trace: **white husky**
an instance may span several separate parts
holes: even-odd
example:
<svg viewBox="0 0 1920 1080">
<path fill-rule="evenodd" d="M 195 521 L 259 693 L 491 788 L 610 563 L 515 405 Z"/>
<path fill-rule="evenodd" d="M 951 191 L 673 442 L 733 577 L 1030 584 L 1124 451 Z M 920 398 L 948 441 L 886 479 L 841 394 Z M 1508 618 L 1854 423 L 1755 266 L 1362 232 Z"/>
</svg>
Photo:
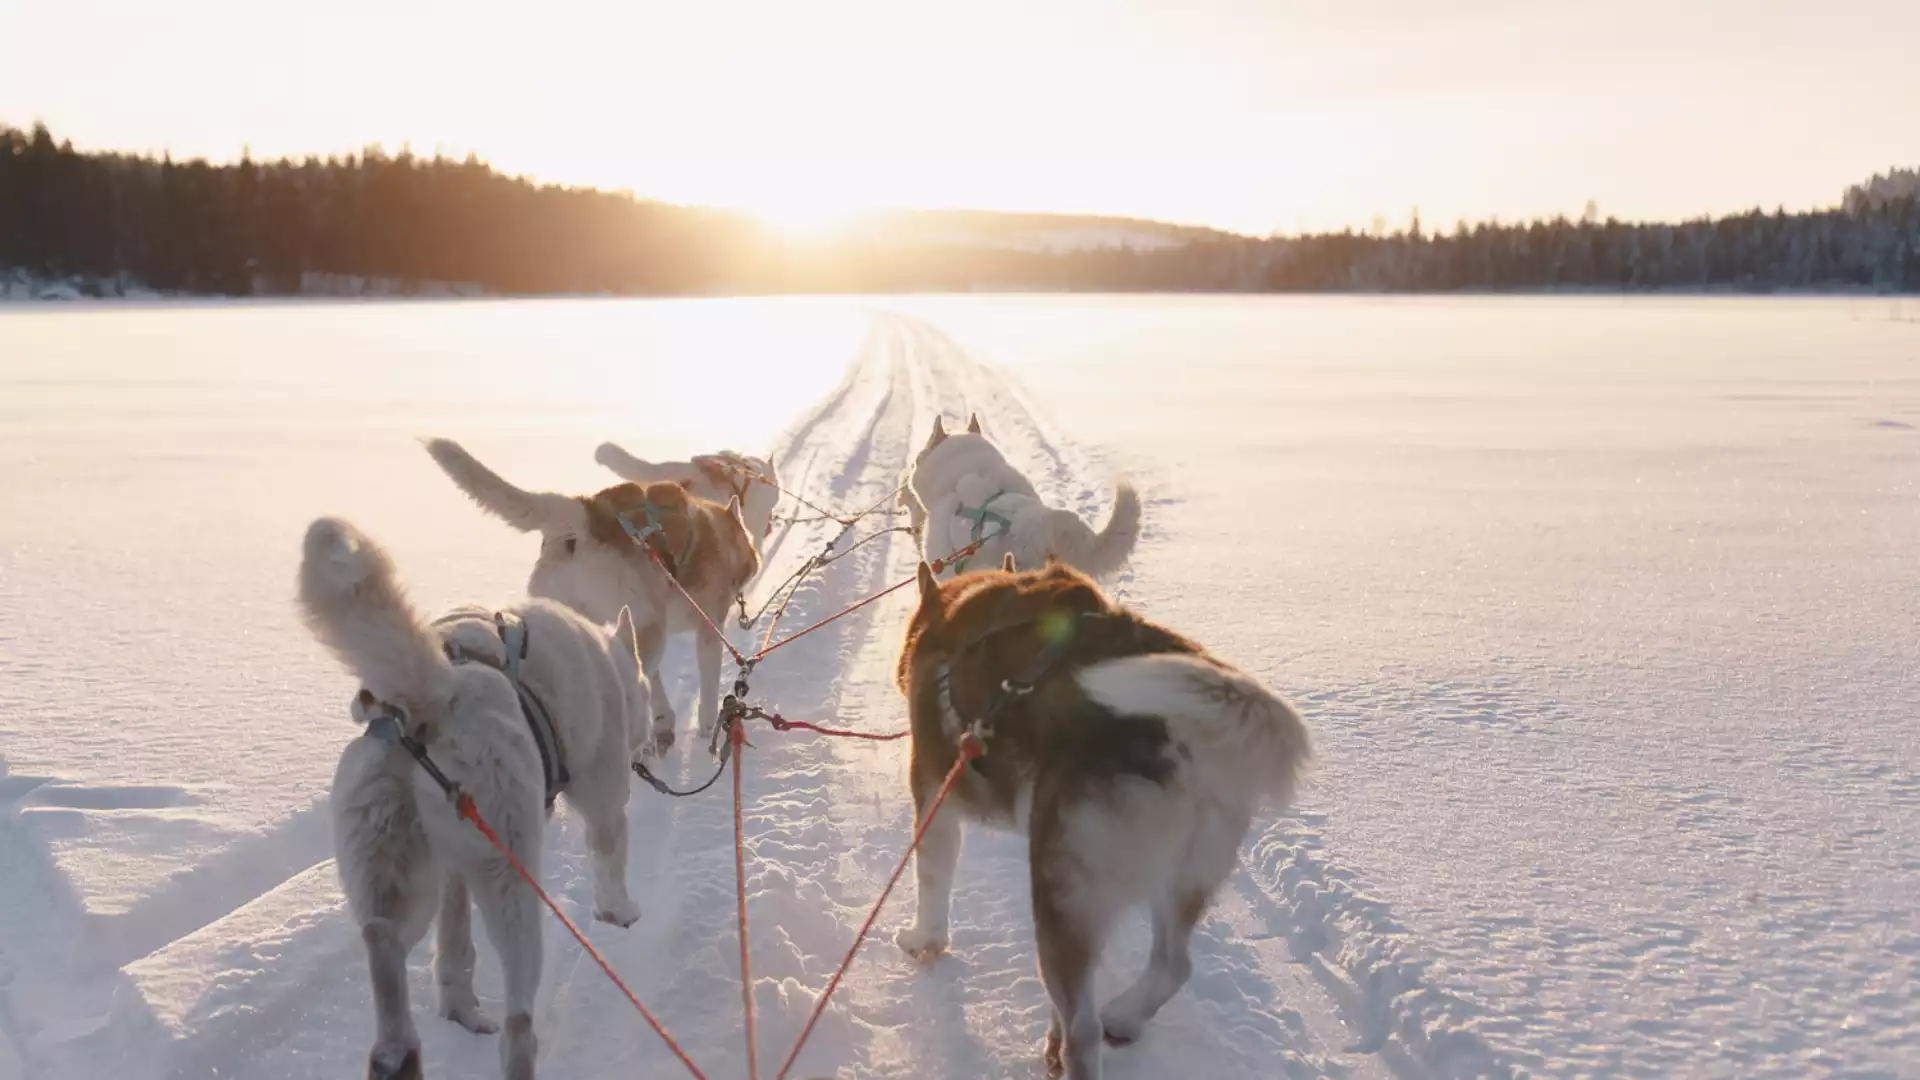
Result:
<svg viewBox="0 0 1920 1080">
<path fill-rule="evenodd" d="M 1031 483 L 982 435 L 978 417 L 973 416 L 965 433 L 949 435 L 937 416 L 932 434 L 911 468 L 906 501 L 913 523 L 920 531 L 923 554 L 928 561 L 943 558 L 977 540 L 988 540 L 979 551 L 952 567 L 952 573 L 998 565 L 1010 553 L 1021 567 L 1043 566 L 1051 557 L 1098 579 L 1109 577 L 1127 561 L 1137 540 L 1142 507 L 1136 490 L 1123 480 L 1117 484 L 1112 515 L 1105 529 L 1097 534 L 1071 512 L 1046 506 Z"/>
<path fill-rule="evenodd" d="M 593 863 L 596 917 L 626 927 L 640 915 L 626 888 L 628 761 L 644 727 L 645 686 L 637 670 L 630 622 L 605 631 L 558 604 L 535 599 L 513 610 L 525 658 L 511 663 L 500 629 L 509 616 L 463 608 L 429 627 L 410 606 L 388 554 L 345 521 L 323 518 L 309 526 L 299 578 L 299 601 L 310 629 L 362 683 L 352 711 L 370 730 L 343 751 L 331 792 L 337 865 L 352 914 L 361 927 L 376 1006 L 377 1032 L 367 1075 L 384 1080 L 419 1077 L 419 1041 L 408 1006 L 406 957 L 438 914 L 435 965 L 442 1015 L 477 1033 L 497 1030 L 480 1012 L 472 983 L 475 959 L 469 913 L 469 889 L 503 962 L 506 993 L 505 1033 L 499 1046 L 504 1077 L 532 1078 L 537 1045 L 530 1018 L 542 966 L 541 910 L 536 896 L 472 825 L 461 821 L 449 799 L 399 741 L 409 737 L 467 795 L 517 860 L 536 874 L 541 864 L 543 829 L 555 783 L 584 822 Z M 537 735 L 509 669 L 544 708 L 551 728 Z"/>
</svg>

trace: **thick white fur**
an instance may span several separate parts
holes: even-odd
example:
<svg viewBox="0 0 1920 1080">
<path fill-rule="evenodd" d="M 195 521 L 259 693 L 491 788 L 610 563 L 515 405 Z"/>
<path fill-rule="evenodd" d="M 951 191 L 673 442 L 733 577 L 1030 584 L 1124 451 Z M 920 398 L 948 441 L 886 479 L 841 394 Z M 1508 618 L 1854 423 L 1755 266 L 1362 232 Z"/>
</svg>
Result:
<svg viewBox="0 0 1920 1080">
<path fill-rule="evenodd" d="M 438 916 L 435 967 L 442 1015 L 480 1033 L 496 1029 L 480 1011 L 474 991 L 469 889 L 505 968 L 507 1018 L 500 1048 L 503 1077 L 532 1078 L 537 1046 L 530 1019 L 542 964 L 541 910 L 533 892 L 470 824 L 459 821 L 448 799 L 402 748 L 363 736 L 347 746 L 336 770 L 331 798 L 337 865 L 350 908 L 361 927 L 376 1004 L 377 1036 L 370 1055 L 369 1077 L 417 1077 L 419 1044 L 407 1001 L 406 956 Z M 347 522 L 322 518 L 308 528 L 298 594 L 309 627 L 363 684 L 353 710 L 360 718 L 383 703 L 404 708 L 408 733 L 424 742 L 435 763 L 474 800 L 476 808 L 522 865 L 538 870 L 542 856 L 545 780 L 540 757 L 515 690 L 504 674 L 482 663 L 451 664 L 441 649 L 447 639 L 480 656 L 505 660 L 490 612 L 467 608 L 437 629 L 425 626 L 409 602 L 388 555 Z M 518 609 L 530 636 L 522 676 L 548 706 L 572 781 L 565 798 L 586 823 L 595 871 L 596 915 L 626 926 L 639 917 L 625 884 L 627 764 L 645 696 L 633 658 L 630 624 L 605 632 L 557 604 L 535 600 Z"/>
<path fill-rule="evenodd" d="M 478 504 L 519 531 L 549 533 L 571 530 L 584 531 L 587 522 L 585 509 L 575 497 L 549 492 L 528 492 L 509 483 L 475 459 L 454 441 L 434 438 L 425 442 L 428 452 L 453 481 Z"/>
<path fill-rule="evenodd" d="M 913 467 L 908 489 L 918 506 L 912 517 L 921 528 L 922 553 L 928 561 L 945 557 L 973 542 L 973 520 L 959 515 L 962 507 L 976 510 L 998 491 L 989 509 L 1012 523 L 1002 535 L 994 536 L 1002 527 L 989 520 L 980 535 L 995 537 L 967 561 L 968 567 L 997 566 L 1010 553 L 1021 567 L 1042 567 L 1050 556 L 1098 579 L 1108 577 L 1128 561 L 1137 540 L 1142 507 L 1136 489 L 1124 481 L 1117 483 L 1112 517 L 1104 530 L 1097 534 L 1072 512 L 1046 506 L 1032 485 L 983 435 L 973 431 L 948 435 L 937 420 L 935 432 Z"/>
<path fill-rule="evenodd" d="M 770 534 L 773 514 L 780 494 L 776 488 L 753 477 L 762 476 L 778 484 L 778 476 L 771 461 L 730 451 L 696 456 L 692 461 L 650 462 L 635 457 L 615 443 L 605 442 L 596 449 L 595 460 L 624 480 L 643 484 L 665 481 L 680 483 L 696 496 L 724 505 L 737 494 L 743 494 L 741 516 L 756 547 Z M 732 484 L 716 483 L 709 470 L 714 467 L 725 470 Z"/>
<path fill-rule="evenodd" d="M 1188 654 L 1168 653 L 1119 658 L 1090 665 L 1077 674 L 1077 681 L 1090 698 L 1117 713 L 1163 717 L 1174 740 L 1191 751 L 1194 783 L 1213 798 L 1254 809 L 1265 801 L 1283 803 L 1291 798 L 1293 782 L 1309 756 L 1310 739 L 1304 723 L 1291 706 L 1248 675 Z"/>
<path fill-rule="evenodd" d="M 678 723 L 658 668 L 667 636 L 678 633 L 695 633 L 700 682 L 699 731 L 708 736 L 718 723 L 721 643 L 657 568 L 591 538 L 586 509 L 578 498 L 550 493 L 524 491 L 507 482 L 450 439 L 427 440 L 426 449 L 443 470 L 477 505 L 521 530 L 542 533 L 544 545 L 526 586 L 530 595 L 554 599 L 600 624 L 612 623 L 623 608 L 629 611 L 652 702 L 654 746 L 670 743 Z M 731 589 L 717 588 L 694 598 L 716 626 L 724 623 L 733 595 Z"/>
</svg>

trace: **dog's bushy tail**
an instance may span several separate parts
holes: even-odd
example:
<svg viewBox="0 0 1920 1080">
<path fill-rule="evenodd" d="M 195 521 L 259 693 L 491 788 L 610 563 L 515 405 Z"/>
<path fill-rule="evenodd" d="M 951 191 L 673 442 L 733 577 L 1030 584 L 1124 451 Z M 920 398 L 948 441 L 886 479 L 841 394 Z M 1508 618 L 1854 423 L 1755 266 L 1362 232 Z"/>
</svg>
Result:
<svg viewBox="0 0 1920 1080">
<path fill-rule="evenodd" d="M 1116 484 L 1115 501 L 1110 519 L 1104 530 L 1095 535 L 1093 544 L 1078 565 L 1083 571 L 1096 578 L 1105 578 L 1121 568 L 1130 557 L 1138 540 L 1143 506 L 1137 491 L 1130 483 L 1123 480 Z"/>
<path fill-rule="evenodd" d="M 424 626 L 401 586 L 394 563 L 385 551 L 348 522 L 333 517 L 314 520 L 306 534 L 299 576 L 299 603 L 308 627 L 377 700 L 404 707 L 413 718 L 431 717 L 445 710 L 452 694 L 452 669 L 437 640 Z"/>
<path fill-rule="evenodd" d="M 1190 753 L 1198 784 L 1249 806 L 1265 801 L 1283 803 L 1291 797 L 1297 777 L 1311 758 L 1310 738 L 1302 719 L 1288 703 L 1246 674 L 1191 655 L 1175 653 L 1128 657 L 1090 665 L 1077 676 L 1081 687 L 1093 700 L 1118 713 L 1163 717 L 1174 740 Z"/>
<path fill-rule="evenodd" d="M 595 451 L 595 461 L 614 473 L 624 480 L 637 483 L 648 483 L 660 478 L 658 471 L 649 463 L 635 457 L 618 445 L 610 441 L 601 444 Z"/>
<path fill-rule="evenodd" d="M 511 484 L 482 464 L 457 443 L 449 439 L 435 438 L 425 442 L 428 452 L 447 475 L 480 507 L 522 532 L 561 533 L 583 531 L 586 524 L 585 509 L 578 499 L 555 493 L 526 491 Z"/>
</svg>

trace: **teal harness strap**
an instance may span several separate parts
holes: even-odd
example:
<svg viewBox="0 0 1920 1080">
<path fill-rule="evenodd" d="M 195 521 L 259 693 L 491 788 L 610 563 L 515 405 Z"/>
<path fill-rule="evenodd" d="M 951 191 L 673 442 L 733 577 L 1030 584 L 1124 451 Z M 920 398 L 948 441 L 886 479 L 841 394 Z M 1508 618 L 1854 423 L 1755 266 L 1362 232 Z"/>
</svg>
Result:
<svg viewBox="0 0 1920 1080">
<path fill-rule="evenodd" d="M 977 544 L 981 542 L 986 525 L 990 522 L 998 526 L 1000 530 L 993 535 L 1002 535 L 1011 529 L 1011 520 L 993 511 L 989 507 L 998 498 L 1008 493 L 1004 489 L 991 494 L 978 508 L 969 508 L 963 504 L 956 509 L 955 515 L 972 521 L 971 542 Z M 971 555 L 954 562 L 955 574 L 963 573 Z"/>
<path fill-rule="evenodd" d="M 665 535 L 660 519 L 661 510 L 648 499 L 637 508 L 643 511 L 647 522 L 645 529 L 636 527 L 630 517 L 631 511 L 620 512 L 617 519 L 626 533 L 635 541 L 646 544 L 653 535 Z M 689 527 L 686 543 L 677 558 L 671 555 L 664 556 L 671 561 L 667 570 L 677 578 L 679 570 L 686 565 L 694 550 L 698 531 Z"/>
</svg>

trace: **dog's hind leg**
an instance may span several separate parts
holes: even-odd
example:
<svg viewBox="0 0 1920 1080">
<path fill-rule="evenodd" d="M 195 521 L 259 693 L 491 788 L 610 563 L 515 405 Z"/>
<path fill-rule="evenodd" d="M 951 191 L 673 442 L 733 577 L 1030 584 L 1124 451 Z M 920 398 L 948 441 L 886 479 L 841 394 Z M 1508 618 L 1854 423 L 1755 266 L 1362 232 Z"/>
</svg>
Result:
<svg viewBox="0 0 1920 1080">
<path fill-rule="evenodd" d="M 1151 912 L 1153 939 L 1148 968 L 1134 985 L 1107 1004 L 1100 1016 L 1106 1039 L 1117 1046 L 1137 1040 L 1145 1024 L 1183 987 L 1192 974 L 1191 935 L 1218 888 L 1232 872 L 1249 820 L 1245 815 L 1207 811 L 1187 841 L 1185 858 L 1164 893 L 1153 900 Z"/>
<path fill-rule="evenodd" d="M 900 931 L 895 939 L 900 948 L 921 962 L 931 962 L 948 949 L 951 896 L 963 836 L 960 809 L 947 804 L 928 826 L 915 855 L 916 892 L 916 917 L 913 925 Z M 915 781 L 914 789 L 917 829 L 938 789 Z"/>
<path fill-rule="evenodd" d="M 506 1012 L 499 1049 L 503 1080 L 533 1080 L 537 1046 L 531 1017 L 540 978 L 543 958 L 543 937 L 539 903 L 531 888 L 517 879 L 497 877 L 483 885 L 476 883 L 483 919 L 502 962 L 505 986 Z M 537 844 L 532 851 L 515 852 L 524 865 L 536 866 L 540 863 Z"/>
<path fill-rule="evenodd" d="M 1208 892 L 1192 888 L 1172 891 L 1154 902 L 1151 913 L 1153 938 L 1149 966 L 1134 985 L 1107 1004 L 1100 1017 L 1105 1039 L 1113 1045 L 1127 1045 L 1138 1038 L 1143 1027 L 1191 977 L 1190 939 L 1194 928 L 1208 905 Z"/>
<path fill-rule="evenodd" d="M 406 962 L 410 943 L 404 940 L 405 930 L 390 918 L 376 917 L 364 922 L 361 930 L 368 957 L 370 978 L 375 1004 L 377 1036 L 369 1057 L 368 1080 L 420 1080 L 420 1039 L 412 1022 L 408 997 Z"/>
<path fill-rule="evenodd" d="M 1102 1031 L 1093 985 L 1095 965 L 1110 922 L 1103 912 L 1081 911 L 1057 884 L 1048 882 L 1039 867 L 1034 868 L 1034 915 L 1040 973 L 1053 1007 L 1044 1053 L 1049 1075 L 1074 1080 L 1099 1080 L 1101 1073 Z M 1083 886 L 1072 891 L 1085 895 Z"/>
<path fill-rule="evenodd" d="M 454 870 L 446 874 L 438 916 L 434 968 L 440 996 L 440 1015 L 477 1034 L 492 1034 L 499 1028 L 480 1011 L 473 984 L 476 956 L 471 927 L 471 903 L 465 880 Z"/>
<path fill-rule="evenodd" d="M 1097 863 L 1089 865 L 1085 853 L 1067 840 L 1069 831 L 1062 808 L 1038 792 L 1030 830 L 1030 871 L 1035 931 L 1040 973 L 1053 1007 L 1044 1053 L 1050 1076 L 1064 1075 L 1069 1080 L 1098 1080 L 1101 1075 L 1102 1029 L 1093 983 L 1096 963 L 1115 919 L 1127 905 L 1118 882 L 1101 879 Z"/>
<path fill-rule="evenodd" d="M 722 645 L 720 636 L 703 627 L 697 633 L 697 657 L 699 676 L 698 731 L 702 738 L 711 737 L 717 724 L 720 706 L 720 679 L 722 663 Z M 724 607 L 720 619 L 715 620 L 716 624 L 725 618 Z"/>
</svg>

